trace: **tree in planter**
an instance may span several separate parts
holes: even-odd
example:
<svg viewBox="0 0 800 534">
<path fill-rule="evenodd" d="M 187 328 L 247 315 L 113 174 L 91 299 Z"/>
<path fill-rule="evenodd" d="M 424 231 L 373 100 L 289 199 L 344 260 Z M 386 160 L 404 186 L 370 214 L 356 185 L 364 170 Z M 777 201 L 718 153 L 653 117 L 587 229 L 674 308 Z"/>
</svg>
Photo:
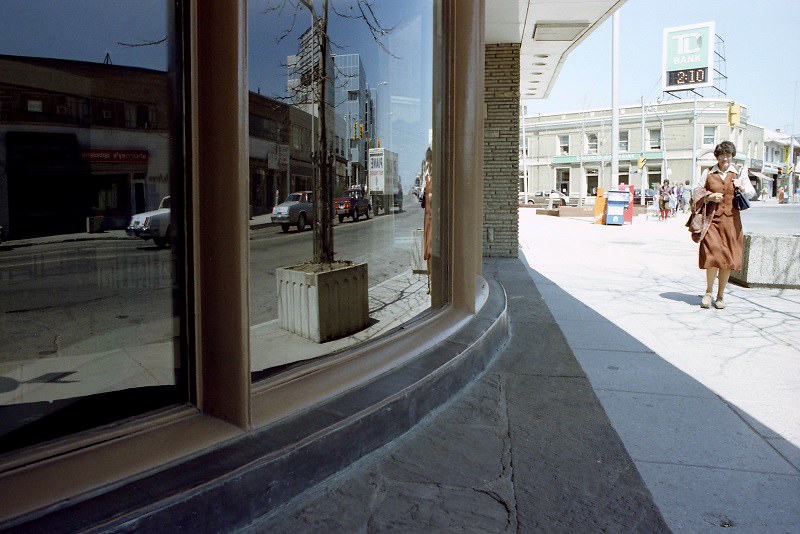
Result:
<svg viewBox="0 0 800 534">
<path fill-rule="evenodd" d="M 315 149 L 312 155 L 313 167 L 313 187 L 315 202 L 315 222 L 313 226 L 313 263 L 324 264 L 334 262 L 333 224 L 332 219 L 334 155 L 329 148 L 327 132 L 328 118 L 327 110 L 333 97 L 328 91 L 328 72 L 327 65 L 330 43 L 328 31 L 329 12 L 332 11 L 339 18 L 362 21 L 375 41 L 389 55 L 396 58 L 381 42 L 381 38 L 389 34 L 393 28 L 383 26 L 375 13 L 372 0 L 354 0 L 348 10 L 338 10 L 327 0 L 284 0 L 270 6 L 270 11 L 284 11 L 289 3 L 295 6 L 294 18 L 296 18 L 298 9 L 305 8 L 312 17 L 311 32 L 312 61 L 311 72 L 311 91 L 317 117 L 318 130 L 315 134 Z M 278 40 L 282 40 L 290 34 L 294 27 L 294 19 L 291 26 Z"/>
</svg>

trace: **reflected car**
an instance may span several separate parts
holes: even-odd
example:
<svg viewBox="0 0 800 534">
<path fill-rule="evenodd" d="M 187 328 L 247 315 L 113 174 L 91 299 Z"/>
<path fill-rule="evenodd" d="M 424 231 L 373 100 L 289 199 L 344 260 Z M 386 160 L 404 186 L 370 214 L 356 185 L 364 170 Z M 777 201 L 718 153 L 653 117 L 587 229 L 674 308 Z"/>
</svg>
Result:
<svg viewBox="0 0 800 534">
<path fill-rule="evenodd" d="M 137 237 L 146 240 L 152 239 L 155 245 L 160 248 L 164 248 L 168 245 L 173 234 L 173 229 L 171 225 L 170 196 L 165 196 L 160 203 L 158 209 L 137 214 L 132 217 L 126 231 L 127 235 Z"/>
<path fill-rule="evenodd" d="M 273 223 L 280 224 L 282 231 L 287 233 L 291 226 L 296 226 L 298 231 L 303 231 L 306 225 L 313 224 L 315 212 L 313 202 L 313 191 L 300 191 L 291 193 L 287 196 L 286 200 L 274 207 L 271 218 Z"/>
<path fill-rule="evenodd" d="M 337 198 L 334 202 L 335 213 L 338 217 L 339 222 L 343 224 L 345 217 L 350 217 L 357 222 L 362 214 L 368 219 L 370 218 L 371 205 L 370 201 L 366 198 L 362 189 L 358 188 L 351 188 L 344 191 L 341 197 Z"/>
</svg>

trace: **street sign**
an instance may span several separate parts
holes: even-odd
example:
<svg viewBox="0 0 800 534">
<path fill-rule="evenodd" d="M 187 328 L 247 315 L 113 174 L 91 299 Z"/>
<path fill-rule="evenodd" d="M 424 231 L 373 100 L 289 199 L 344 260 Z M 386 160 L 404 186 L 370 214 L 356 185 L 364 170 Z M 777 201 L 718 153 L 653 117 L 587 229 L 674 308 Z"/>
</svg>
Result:
<svg viewBox="0 0 800 534">
<path fill-rule="evenodd" d="M 714 86 L 714 62 L 715 22 L 703 23 L 663 29 L 663 38 L 662 87 L 663 91 L 679 91 Z"/>
</svg>

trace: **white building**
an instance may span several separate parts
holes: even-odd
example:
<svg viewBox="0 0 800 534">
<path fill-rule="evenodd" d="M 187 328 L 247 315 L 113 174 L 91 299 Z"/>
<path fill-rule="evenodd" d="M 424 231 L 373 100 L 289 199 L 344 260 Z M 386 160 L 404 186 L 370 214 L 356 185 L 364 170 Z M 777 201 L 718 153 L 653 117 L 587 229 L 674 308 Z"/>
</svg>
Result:
<svg viewBox="0 0 800 534">
<path fill-rule="evenodd" d="M 555 189 L 572 198 L 592 203 L 598 188 L 608 188 L 619 183 L 628 183 L 644 189 L 654 188 L 667 179 L 672 183 L 699 180 L 703 169 L 715 164 L 713 153 L 715 145 L 728 139 L 737 146 L 736 164 L 749 167 L 751 160 L 760 158 L 763 150 L 763 128 L 747 123 L 747 107 L 742 104 L 740 124 L 729 126 L 729 101 L 716 98 L 621 106 L 619 125 L 619 174 L 616 180 L 611 177 L 611 109 L 607 108 L 543 115 L 528 114 L 524 120 L 524 135 L 527 141 L 528 154 L 524 161 L 527 166 L 527 184 L 520 183 L 520 191 L 533 191 Z M 750 174 L 755 186 L 760 190 L 762 177 Z M 645 164 L 639 168 L 640 161 Z"/>
</svg>

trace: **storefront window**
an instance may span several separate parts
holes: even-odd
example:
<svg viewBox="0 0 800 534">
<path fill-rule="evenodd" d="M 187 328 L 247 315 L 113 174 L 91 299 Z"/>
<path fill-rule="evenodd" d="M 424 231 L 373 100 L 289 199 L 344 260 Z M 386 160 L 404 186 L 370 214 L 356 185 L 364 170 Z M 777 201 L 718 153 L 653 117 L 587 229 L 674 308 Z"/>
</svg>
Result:
<svg viewBox="0 0 800 534">
<path fill-rule="evenodd" d="M 250 221 L 250 279 L 251 369 L 256 379 L 282 368 L 367 341 L 394 329 L 430 308 L 428 265 L 423 249 L 438 248 L 436 231 L 425 234 L 425 210 L 420 203 L 426 177 L 432 179 L 424 160 L 432 142 L 432 76 L 433 0 L 413 0 L 408 2 L 343 0 L 330 2 L 326 25 L 312 26 L 312 12 L 301 2 L 275 2 L 251 0 L 248 6 L 250 121 L 267 114 L 273 123 L 292 133 L 291 143 L 250 139 L 250 166 L 265 169 L 263 191 L 274 191 L 274 204 Z M 319 187 L 318 201 L 329 208 L 329 222 L 321 223 L 312 194 Z M 322 2 L 313 2 L 316 17 L 323 18 Z M 258 189 L 251 186 L 251 204 L 259 202 Z"/>
<path fill-rule="evenodd" d="M 174 71 L 173 51 L 179 49 L 171 2 L 71 1 L 49 3 L 13 0 L 3 4 L 3 30 L 0 34 L 0 99 L 3 103 L 0 127 L 0 420 L 0 453 L 98 426 L 187 400 L 186 362 L 180 335 L 183 295 L 177 264 L 181 255 L 182 162 L 178 109 L 180 72 Z"/>
</svg>

